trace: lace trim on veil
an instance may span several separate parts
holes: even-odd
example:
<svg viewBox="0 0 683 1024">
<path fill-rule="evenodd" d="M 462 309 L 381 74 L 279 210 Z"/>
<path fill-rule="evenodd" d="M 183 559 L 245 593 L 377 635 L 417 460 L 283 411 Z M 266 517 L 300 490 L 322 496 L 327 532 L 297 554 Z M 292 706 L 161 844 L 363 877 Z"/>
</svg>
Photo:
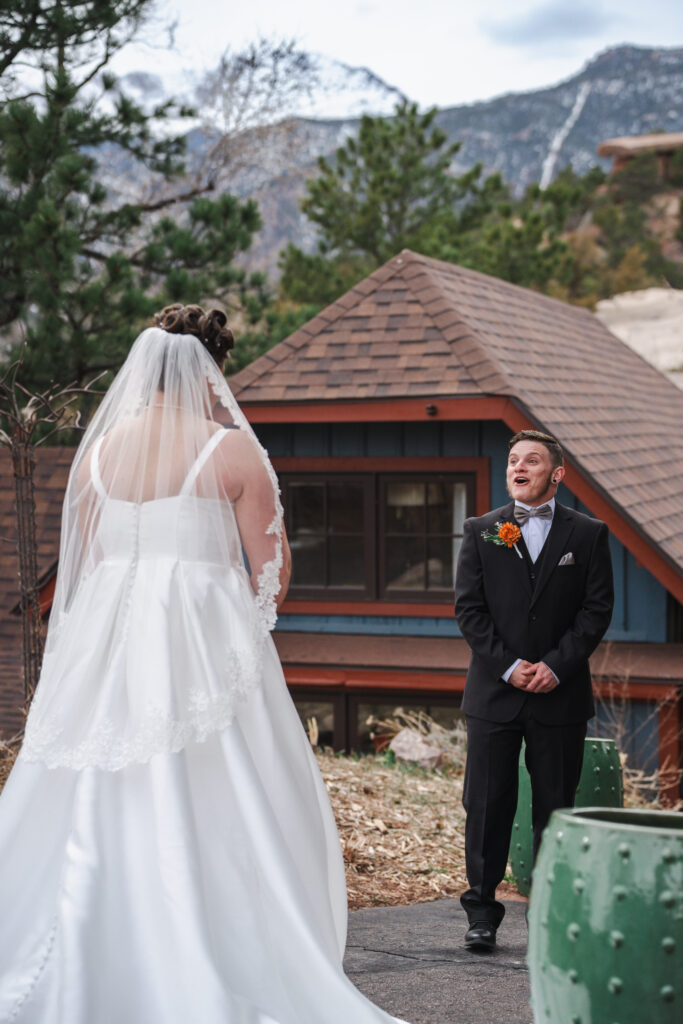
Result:
<svg viewBox="0 0 683 1024">
<path fill-rule="evenodd" d="M 63 768 L 78 770 L 93 767 L 108 771 L 117 771 L 133 764 L 145 764 L 159 754 L 177 753 L 191 743 L 201 743 L 231 724 L 241 705 L 261 682 L 266 635 L 255 636 L 252 650 L 228 651 L 225 656 L 230 678 L 221 694 L 211 694 L 199 688 L 188 691 L 186 707 L 180 715 L 171 716 L 162 705 L 149 703 L 141 714 L 136 714 L 136 726 L 132 735 L 122 735 L 121 725 L 105 718 L 95 727 L 88 730 L 85 738 L 77 743 L 63 737 L 65 729 L 51 718 L 41 721 L 39 714 L 28 718 L 25 737 L 19 756 L 23 761 L 43 763 L 48 769 Z"/>
<path fill-rule="evenodd" d="M 215 384 L 220 404 L 229 410 L 234 419 L 248 429 L 257 447 L 273 487 L 274 503 L 274 516 L 266 531 L 267 535 L 275 535 L 275 554 L 273 559 L 264 563 L 257 579 L 256 596 L 256 605 L 262 625 L 267 632 L 274 628 L 277 618 L 277 606 L 276 601 L 280 586 L 280 573 L 283 563 L 282 527 L 284 512 L 280 497 L 279 483 L 267 452 L 253 431 L 238 404 L 230 401 L 221 393 L 220 382 L 226 383 L 217 370 L 212 369 L 209 375 L 210 381 Z"/>
</svg>

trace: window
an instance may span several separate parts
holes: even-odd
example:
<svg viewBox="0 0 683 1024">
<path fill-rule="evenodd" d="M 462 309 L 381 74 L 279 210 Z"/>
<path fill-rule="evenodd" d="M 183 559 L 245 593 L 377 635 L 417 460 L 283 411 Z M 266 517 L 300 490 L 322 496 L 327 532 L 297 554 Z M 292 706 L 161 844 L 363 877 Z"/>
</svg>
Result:
<svg viewBox="0 0 683 1024">
<path fill-rule="evenodd" d="M 343 597 L 372 600 L 443 600 L 450 594 L 465 518 L 474 513 L 474 473 L 448 474 L 442 473 L 282 474 L 281 479 L 287 526 L 294 561 L 290 597 Z"/>
<path fill-rule="evenodd" d="M 381 510 L 382 520 L 380 554 L 381 590 L 386 593 L 429 592 L 451 590 L 453 586 L 454 570 L 463 533 L 463 526 L 467 513 L 467 482 L 455 480 L 423 480 L 382 478 L 381 483 Z"/>
<path fill-rule="evenodd" d="M 287 481 L 284 488 L 287 527 L 293 559 L 292 588 L 362 593 L 368 590 L 370 583 L 371 554 L 367 534 L 367 523 L 370 517 L 367 481 L 346 477 L 334 479 L 313 476 Z"/>
</svg>

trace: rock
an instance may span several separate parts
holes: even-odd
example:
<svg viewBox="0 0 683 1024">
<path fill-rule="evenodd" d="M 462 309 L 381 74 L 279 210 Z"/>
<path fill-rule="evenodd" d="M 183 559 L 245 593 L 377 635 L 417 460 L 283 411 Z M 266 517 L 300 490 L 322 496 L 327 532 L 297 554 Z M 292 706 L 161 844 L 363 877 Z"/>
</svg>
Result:
<svg viewBox="0 0 683 1024">
<path fill-rule="evenodd" d="M 671 379 L 674 383 L 683 389 L 683 290 L 657 287 L 618 295 L 598 303 L 596 314 L 609 330 Z"/>
<path fill-rule="evenodd" d="M 394 737 L 389 745 L 389 749 L 395 754 L 396 758 L 417 763 L 426 768 L 432 769 L 438 767 L 442 762 L 444 758 L 443 752 L 437 747 L 430 744 L 426 738 L 416 730 L 408 728 L 402 728 Z"/>
</svg>

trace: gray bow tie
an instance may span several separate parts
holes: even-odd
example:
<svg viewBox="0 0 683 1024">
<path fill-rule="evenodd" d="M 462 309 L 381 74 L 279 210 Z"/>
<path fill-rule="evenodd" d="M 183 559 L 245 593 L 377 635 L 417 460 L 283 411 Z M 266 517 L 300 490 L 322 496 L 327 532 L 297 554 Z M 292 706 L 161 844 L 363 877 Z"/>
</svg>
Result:
<svg viewBox="0 0 683 1024">
<path fill-rule="evenodd" d="M 527 509 L 515 504 L 514 509 L 514 518 L 520 526 L 525 524 L 531 518 L 536 517 L 544 519 L 551 520 L 553 516 L 553 511 L 550 505 L 546 504 L 539 507 Z"/>
</svg>

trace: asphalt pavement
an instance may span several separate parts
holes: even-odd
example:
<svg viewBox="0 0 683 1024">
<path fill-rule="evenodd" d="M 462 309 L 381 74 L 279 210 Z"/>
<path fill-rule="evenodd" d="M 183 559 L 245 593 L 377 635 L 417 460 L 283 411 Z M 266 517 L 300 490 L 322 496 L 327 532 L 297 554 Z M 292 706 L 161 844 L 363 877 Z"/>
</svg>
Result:
<svg viewBox="0 0 683 1024">
<path fill-rule="evenodd" d="M 444 899 L 410 906 L 363 909 L 350 913 L 345 969 L 352 982 L 377 1005 L 412 1024 L 534 1024 L 529 1002 L 529 982 L 526 961 L 527 930 L 525 919 L 526 901 L 505 901 L 506 914 L 498 932 L 496 951 L 491 954 L 470 952 L 464 949 L 462 940 L 468 923 L 457 899 Z"/>
</svg>

